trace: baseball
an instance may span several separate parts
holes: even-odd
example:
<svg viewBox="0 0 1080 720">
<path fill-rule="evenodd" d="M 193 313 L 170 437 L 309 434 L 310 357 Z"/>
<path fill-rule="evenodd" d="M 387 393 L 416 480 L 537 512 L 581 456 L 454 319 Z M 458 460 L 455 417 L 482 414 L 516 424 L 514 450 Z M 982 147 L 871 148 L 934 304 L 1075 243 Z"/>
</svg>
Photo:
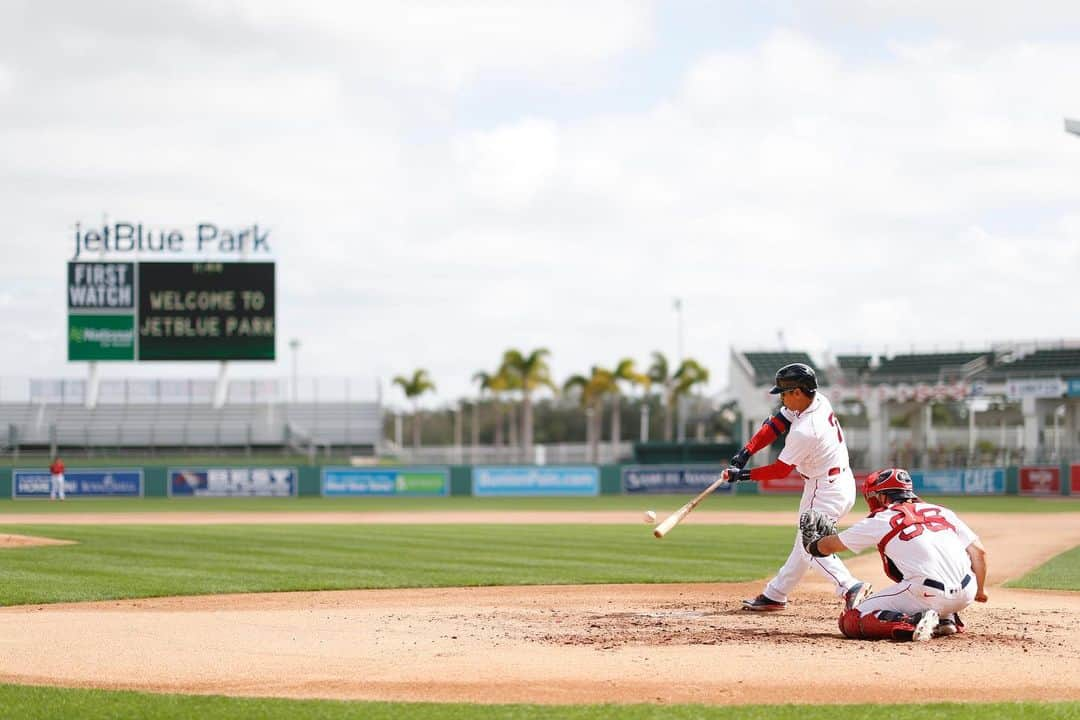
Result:
<svg viewBox="0 0 1080 720">
<path fill-rule="evenodd" d="M 647 510 L 644 514 L 644 520 L 646 523 L 653 524 L 656 522 L 656 513 L 652 510 Z"/>
</svg>

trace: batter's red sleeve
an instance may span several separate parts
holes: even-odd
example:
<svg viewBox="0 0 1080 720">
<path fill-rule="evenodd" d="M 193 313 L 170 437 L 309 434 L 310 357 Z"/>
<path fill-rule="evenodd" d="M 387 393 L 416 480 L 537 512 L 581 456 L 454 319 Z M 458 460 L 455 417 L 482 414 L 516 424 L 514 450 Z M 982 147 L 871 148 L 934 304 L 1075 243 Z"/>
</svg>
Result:
<svg viewBox="0 0 1080 720">
<path fill-rule="evenodd" d="M 779 436 L 787 433 L 791 425 L 790 421 L 779 412 L 764 422 L 762 426 L 746 445 L 747 450 L 752 454 L 768 446 Z"/>
<path fill-rule="evenodd" d="M 750 474 L 750 479 L 754 481 L 783 479 L 788 476 L 795 467 L 779 460 L 768 465 L 751 469 Z"/>
</svg>

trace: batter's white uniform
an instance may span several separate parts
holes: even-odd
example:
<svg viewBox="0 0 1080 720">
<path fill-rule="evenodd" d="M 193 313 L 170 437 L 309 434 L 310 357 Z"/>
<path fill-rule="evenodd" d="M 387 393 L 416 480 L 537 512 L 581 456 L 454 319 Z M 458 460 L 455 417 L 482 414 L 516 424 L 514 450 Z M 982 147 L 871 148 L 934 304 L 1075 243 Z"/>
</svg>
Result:
<svg viewBox="0 0 1080 720">
<path fill-rule="evenodd" d="M 923 502 L 896 504 L 875 513 L 839 534 L 839 538 L 847 548 L 856 552 L 877 545 L 891 534 L 884 546 L 879 548 L 887 572 L 894 580 L 899 577 L 903 579 L 866 599 L 857 608 L 862 616 L 880 610 L 897 611 L 912 615 L 931 608 L 943 616 L 961 611 L 973 602 L 977 591 L 977 583 L 966 548 L 978 539 L 974 532 L 949 509 Z"/>
<path fill-rule="evenodd" d="M 837 521 L 850 511 L 856 499 L 855 479 L 849 467 L 848 452 L 841 429 L 828 399 L 818 391 L 807 409 L 798 413 L 783 406 L 779 412 L 791 423 L 779 461 L 792 465 L 805 479 L 804 489 L 799 508 L 800 514 L 813 509 Z M 786 602 L 791 591 L 796 587 L 811 565 L 834 583 L 837 595 L 841 595 L 857 581 L 835 554 L 821 558 L 812 557 L 803 547 L 800 532 L 796 531 L 793 549 L 787 561 L 766 586 L 763 594 L 778 602 Z"/>
</svg>

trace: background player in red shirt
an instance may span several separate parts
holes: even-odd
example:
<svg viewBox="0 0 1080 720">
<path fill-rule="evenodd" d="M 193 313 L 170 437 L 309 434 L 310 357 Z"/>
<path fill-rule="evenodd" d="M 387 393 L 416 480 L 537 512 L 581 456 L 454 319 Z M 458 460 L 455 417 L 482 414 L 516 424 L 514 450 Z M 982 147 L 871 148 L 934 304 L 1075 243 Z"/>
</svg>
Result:
<svg viewBox="0 0 1080 720">
<path fill-rule="evenodd" d="M 64 479 L 65 465 L 59 456 L 55 456 L 49 468 L 51 475 L 50 496 L 50 500 L 56 500 L 58 496 L 62 502 L 65 498 Z"/>
</svg>

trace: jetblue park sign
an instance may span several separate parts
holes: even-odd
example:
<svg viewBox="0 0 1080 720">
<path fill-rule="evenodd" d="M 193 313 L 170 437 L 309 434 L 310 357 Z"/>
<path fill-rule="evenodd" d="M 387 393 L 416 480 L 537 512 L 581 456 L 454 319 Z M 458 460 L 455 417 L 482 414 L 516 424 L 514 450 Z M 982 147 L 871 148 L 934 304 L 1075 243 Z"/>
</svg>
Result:
<svg viewBox="0 0 1080 720">
<path fill-rule="evenodd" d="M 155 226 L 138 222 L 118 222 L 104 225 L 85 225 L 76 222 L 73 239 L 75 249 L 71 260 L 77 260 L 85 254 L 108 254 L 141 253 L 168 255 L 186 253 L 253 254 L 270 252 L 269 239 L 269 230 L 256 224 L 238 227 L 224 226 L 209 222 L 201 222 L 188 228 Z"/>
<path fill-rule="evenodd" d="M 273 360 L 275 356 L 275 263 L 270 259 L 269 230 L 256 224 L 237 227 L 202 222 L 187 228 L 153 226 L 137 222 L 118 222 L 96 226 L 75 224 L 73 258 L 67 263 L 68 357 L 69 361 L 124 361 Z"/>
</svg>

